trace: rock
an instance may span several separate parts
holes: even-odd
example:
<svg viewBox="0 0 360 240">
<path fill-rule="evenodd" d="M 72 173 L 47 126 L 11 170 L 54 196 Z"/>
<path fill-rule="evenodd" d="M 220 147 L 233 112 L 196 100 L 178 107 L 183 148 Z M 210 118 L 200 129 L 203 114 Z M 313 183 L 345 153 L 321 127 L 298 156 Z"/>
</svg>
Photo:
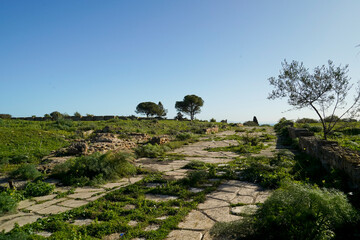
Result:
<svg viewBox="0 0 360 240">
<path fill-rule="evenodd" d="M 203 236 L 203 234 L 202 233 L 197 231 L 183 230 L 175 230 L 171 232 L 166 239 L 167 240 L 179 240 L 177 239 L 186 240 L 201 240 Z"/>
<path fill-rule="evenodd" d="M 184 221 L 179 223 L 178 227 L 181 228 L 185 229 L 200 230 L 206 230 L 211 228 L 215 222 L 202 213 L 196 210 L 193 210 L 186 216 Z"/>
<path fill-rule="evenodd" d="M 170 142 L 170 138 L 169 137 L 165 135 L 166 136 L 153 137 L 150 142 L 152 143 L 150 144 L 156 144 L 160 145 L 165 144 Z"/>
<path fill-rule="evenodd" d="M 219 130 L 218 126 L 214 126 L 216 127 L 208 128 L 204 130 L 205 134 L 210 134 L 217 133 Z"/>
</svg>

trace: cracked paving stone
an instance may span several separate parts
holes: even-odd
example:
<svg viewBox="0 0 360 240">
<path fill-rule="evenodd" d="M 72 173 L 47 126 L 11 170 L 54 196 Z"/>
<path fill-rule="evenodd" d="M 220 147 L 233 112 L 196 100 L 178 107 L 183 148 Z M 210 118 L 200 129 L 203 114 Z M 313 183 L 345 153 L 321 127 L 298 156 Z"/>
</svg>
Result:
<svg viewBox="0 0 360 240">
<path fill-rule="evenodd" d="M 230 207 L 223 207 L 219 208 L 215 208 L 204 210 L 203 211 L 204 213 L 213 219 L 219 222 L 229 222 L 241 219 L 241 217 L 230 214 Z"/>
<path fill-rule="evenodd" d="M 18 217 L 11 218 L 4 222 L 0 224 L 0 231 L 4 231 L 3 230 L 6 232 L 10 231 L 14 226 L 15 223 L 18 223 L 20 227 L 26 224 L 35 222 L 38 218 L 41 218 L 41 216 L 34 214 L 30 213 L 28 214 L 20 214 L 16 216 Z"/>
<path fill-rule="evenodd" d="M 18 205 L 18 209 L 21 209 L 29 207 L 35 204 L 37 202 L 27 199 L 26 200 L 20 201 Z"/>
<path fill-rule="evenodd" d="M 45 202 L 40 204 L 36 204 L 29 207 L 26 207 L 27 210 L 34 211 L 34 212 L 41 211 L 43 209 L 55 204 L 63 201 L 67 199 L 65 198 L 59 198 L 61 199 L 56 199 Z"/>
<path fill-rule="evenodd" d="M 210 198 L 207 198 L 204 202 L 199 204 L 198 207 L 198 209 L 202 210 L 207 209 L 222 207 L 230 206 L 228 205 L 230 204 L 224 201 Z"/>
<path fill-rule="evenodd" d="M 45 201 L 54 199 L 57 195 L 58 194 L 52 194 L 50 195 L 43 196 L 37 197 L 33 197 L 32 199 L 38 202 L 41 201 Z"/>
<path fill-rule="evenodd" d="M 205 230 L 209 229 L 213 226 L 215 222 L 202 213 L 196 210 L 192 210 L 185 218 L 184 221 L 179 223 L 178 227 L 183 229 L 200 230 Z"/>
<path fill-rule="evenodd" d="M 77 200 L 71 199 L 69 200 L 67 200 L 58 204 L 59 205 L 67 207 L 74 208 L 82 206 L 88 204 L 89 202 L 81 200 Z"/>
<path fill-rule="evenodd" d="M 208 195 L 209 197 L 221 200 L 228 201 L 229 201 L 235 198 L 236 197 L 236 193 L 232 192 L 224 192 L 220 191 L 216 191 Z"/>
<path fill-rule="evenodd" d="M 247 214 L 254 214 L 259 207 L 256 205 L 243 205 L 245 206 L 240 206 L 232 207 L 231 209 L 231 213 L 236 215 Z"/>
<path fill-rule="evenodd" d="M 181 239 L 182 240 L 201 240 L 203 235 L 202 233 L 198 231 L 184 230 L 175 230 L 171 232 L 170 233 L 167 237 L 166 240 L 177 240 Z"/>
<path fill-rule="evenodd" d="M 72 208 L 60 206 L 55 205 L 51 205 L 53 206 L 50 206 L 46 208 L 39 210 L 36 211 L 37 213 L 42 214 L 47 214 L 45 215 L 54 214 L 61 213 L 72 209 Z"/>
<path fill-rule="evenodd" d="M 237 196 L 229 201 L 231 202 L 229 203 L 234 204 L 242 203 L 245 204 L 250 204 L 254 203 L 254 197 L 248 196 Z"/>
</svg>

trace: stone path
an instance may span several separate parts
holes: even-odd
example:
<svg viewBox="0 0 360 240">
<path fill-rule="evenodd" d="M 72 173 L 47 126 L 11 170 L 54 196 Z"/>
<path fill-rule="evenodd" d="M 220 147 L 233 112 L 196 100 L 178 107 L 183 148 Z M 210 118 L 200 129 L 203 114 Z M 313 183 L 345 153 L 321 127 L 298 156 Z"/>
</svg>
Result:
<svg viewBox="0 0 360 240">
<path fill-rule="evenodd" d="M 194 210 L 178 225 L 178 229 L 171 232 L 167 239 L 204 239 L 202 240 L 210 239 L 209 230 L 215 223 L 221 221 L 226 222 L 241 219 L 241 214 L 248 212 L 255 211 L 257 203 L 262 202 L 267 198 L 270 193 L 253 184 L 239 181 L 226 181 L 220 185 L 218 189 L 207 196 L 206 201 L 198 206 L 198 209 Z M 90 187 L 77 188 L 74 193 L 61 198 L 56 198 L 56 194 L 24 200 L 19 203 L 19 212 L 17 213 L 0 217 L 0 230 L 10 231 L 16 222 L 21 226 L 30 223 L 35 222 L 38 218 L 42 218 L 52 214 L 60 213 L 86 204 L 99 198 L 109 192 L 129 185 L 141 180 L 141 176 L 126 178 L 114 183 L 108 183 L 98 188 L 88 188 Z M 223 137 L 235 134 L 233 131 L 225 131 L 217 134 L 208 136 L 202 139 L 202 141 L 176 149 L 173 153 L 185 155 L 184 160 L 166 161 L 158 161 L 146 158 L 136 159 L 137 165 L 163 172 L 166 178 L 179 179 L 185 177 L 188 170 L 181 168 L 192 160 L 197 160 L 209 163 L 224 164 L 239 156 L 238 154 L 230 152 L 208 152 L 206 148 L 230 146 L 239 144 L 234 140 L 221 140 L 223 141 L 208 140 L 214 137 Z M 256 155 L 262 155 L 269 156 L 274 154 L 275 144 L 271 143 L 273 146 Z M 168 200 L 165 196 L 155 196 L 159 201 Z M 55 191 L 64 192 L 68 190 L 67 188 L 56 188 Z M 230 204 L 236 204 L 236 207 L 231 207 Z M 147 198 L 154 198 L 154 196 L 147 196 Z M 244 133 L 237 133 L 240 135 Z"/>
</svg>

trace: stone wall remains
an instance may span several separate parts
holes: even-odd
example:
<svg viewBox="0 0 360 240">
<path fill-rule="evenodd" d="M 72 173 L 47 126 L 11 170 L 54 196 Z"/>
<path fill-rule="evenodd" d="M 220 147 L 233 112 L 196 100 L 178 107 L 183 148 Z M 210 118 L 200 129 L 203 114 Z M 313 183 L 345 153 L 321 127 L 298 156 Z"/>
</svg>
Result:
<svg viewBox="0 0 360 240">
<path fill-rule="evenodd" d="M 359 152 L 355 151 L 339 146 L 337 142 L 331 141 L 327 141 L 316 138 L 313 134 L 305 129 L 298 129 L 289 127 L 289 133 L 290 137 L 299 139 L 299 146 L 300 150 L 315 158 L 320 160 L 323 166 L 328 170 L 332 168 L 340 170 L 346 173 L 351 181 L 354 188 L 360 188 L 360 156 Z"/>
</svg>

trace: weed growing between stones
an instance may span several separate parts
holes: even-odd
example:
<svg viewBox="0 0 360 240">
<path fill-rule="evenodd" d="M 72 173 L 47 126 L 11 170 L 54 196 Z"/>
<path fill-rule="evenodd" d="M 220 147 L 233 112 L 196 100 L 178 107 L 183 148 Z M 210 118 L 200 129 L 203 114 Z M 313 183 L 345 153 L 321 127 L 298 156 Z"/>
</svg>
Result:
<svg viewBox="0 0 360 240">
<path fill-rule="evenodd" d="M 55 188 L 55 185 L 37 180 L 39 181 L 34 182 L 30 182 L 26 185 L 23 193 L 25 197 L 33 197 L 44 196 L 49 194 L 52 193 Z"/>
<path fill-rule="evenodd" d="M 204 201 L 206 194 L 214 190 L 217 187 L 202 187 L 203 191 L 196 193 L 190 191 L 190 185 L 184 180 L 172 181 L 168 181 L 162 178 L 160 174 L 146 176 L 142 181 L 124 188 L 114 191 L 99 199 L 84 206 L 59 214 L 37 220 L 35 223 L 29 224 L 22 227 L 16 227 L 8 233 L 0 233 L 0 238 L 15 236 L 17 234 L 22 234 L 28 239 L 44 239 L 33 233 L 45 231 L 53 233 L 48 239 L 98 239 L 116 233 L 123 233 L 122 239 L 144 238 L 147 239 L 164 239 L 170 231 L 176 228 L 178 224 L 192 209 L 196 208 L 197 204 Z M 88 220 L 89 224 L 85 225 L 74 225 L 75 222 L 81 220 Z M 155 200 L 150 200 L 149 196 L 163 196 L 162 201 Z M 205 183 L 210 183 L 205 179 Z M 153 183 L 158 183 L 153 187 Z M 167 199 L 168 195 L 172 198 Z"/>
</svg>

